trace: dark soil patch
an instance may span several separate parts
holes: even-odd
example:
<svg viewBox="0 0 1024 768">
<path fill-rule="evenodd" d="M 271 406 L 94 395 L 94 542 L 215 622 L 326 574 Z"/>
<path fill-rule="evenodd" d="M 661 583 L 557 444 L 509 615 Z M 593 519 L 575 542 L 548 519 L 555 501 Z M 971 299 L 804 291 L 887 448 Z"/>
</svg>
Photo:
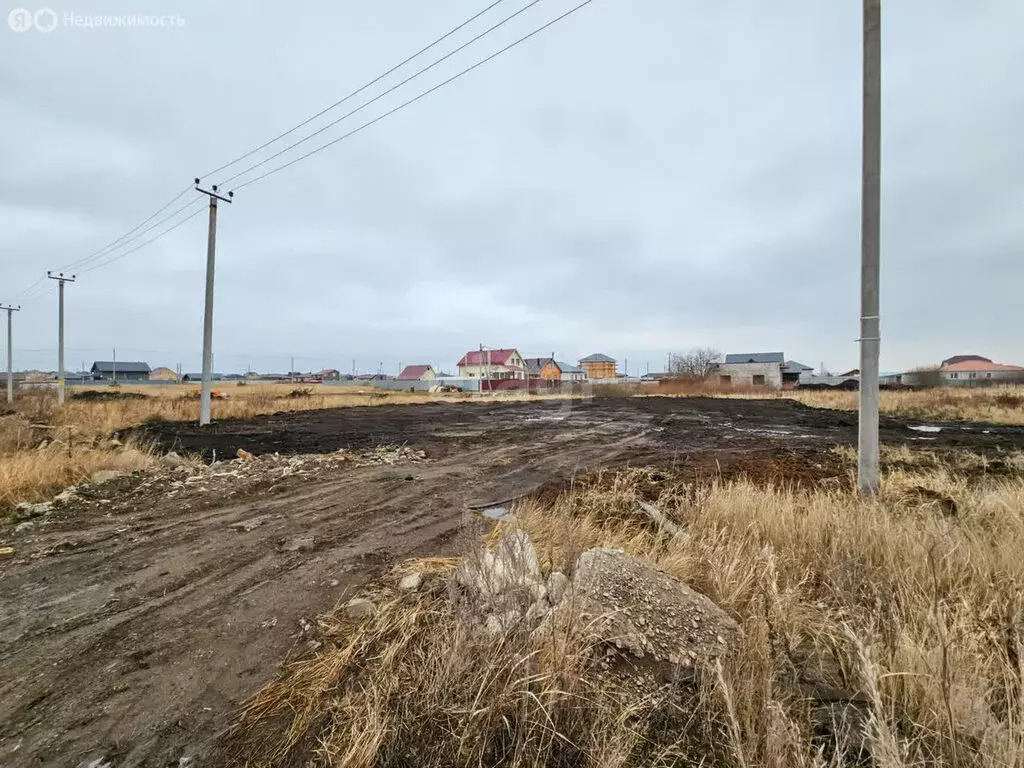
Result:
<svg viewBox="0 0 1024 768">
<path fill-rule="evenodd" d="M 168 450 L 223 457 L 235 455 L 239 447 L 251 453 L 320 453 L 346 448 L 358 449 L 385 443 L 409 445 L 442 454 L 487 446 L 514 445 L 525 451 L 554 443 L 570 449 L 572 441 L 597 441 L 617 434 L 644 438 L 636 443 L 637 458 L 669 458 L 713 452 L 716 462 L 725 454 L 760 454 L 771 445 L 799 451 L 857 444 L 857 413 L 812 408 L 791 400 L 750 400 L 727 398 L 644 397 L 640 398 L 602 398 L 524 402 L 440 403 L 368 406 L 280 413 L 248 419 L 222 420 L 202 429 L 191 423 L 150 424 L 136 431 Z M 930 449 L 966 449 L 988 455 L 1024 447 L 1024 427 L 965 423 L 939 424 L 940 432 L 921 432 L 912 428 L 921 424 L 882 417 L 880 427 L 882 442 Z"/>
<path fill-rule="evenodd" d="M 123 392 L 115 390 L 83 390 L 85 391 L 75 392 L 70 396 L 72 400 L 92 402 L 99 402 L 129 400 L 144 400 L 149 398 L 149 395 L 135 392 Z"/>
</svg>

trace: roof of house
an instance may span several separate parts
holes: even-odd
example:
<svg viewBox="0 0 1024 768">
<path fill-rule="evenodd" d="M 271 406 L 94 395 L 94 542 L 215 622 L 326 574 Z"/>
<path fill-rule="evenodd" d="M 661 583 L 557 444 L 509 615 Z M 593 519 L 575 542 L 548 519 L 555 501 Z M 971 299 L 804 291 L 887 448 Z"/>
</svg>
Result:
<svg viewBox="0 0 1024 768">
<path fill-rule="evenodd" d="M 457 365 L 461 367 L 466 366 L 495 365 L 502 365 L 510 367 L 519 367 L 517 366 L 509 366 L 508 362 L 512 355 L 517 354 L 517 350 L 513 348 L 507 349 L 475 350 L 466 353 Z"/>
<path fill-rule="evenodd" d="M 536 357 L 532 358 L 524 358 L 526 371 L 529 373 L 535 373 L 539 374 L 553 359 L 549 357 Z"/>
<path fill-rule="evenodd" d="M 994 362 L 989 358 L 978 355 L 968 355 L 955 355 L 942 361 L 941 366 L 953 365 L 959 363 L 967 361 L 980 361 L 988 363 Z"/>
<path fill-rule="evenodd" d="M 95 361 L 91 369 L 101 372 L 114 372 L 112 371 L 127 373 L 150 373 L 151 369 L 147 362 L 117 361 L 116 363 L 112 361 Z"/>
<path fill-rule="evenodd" d="M 751 353 L 727 354 L 725 360 L 725 364 L 771 363 L 785 364 L 784 355 L 782 352 L 769 352 L 767 353 Z"/>
<path fill-rule="evenodd" d="M 965 360 L 960 362 L 949 365 L 945 365 L 940 368 L 940 372 L 973 372 L 996 371 L 1019 371 L 1024 372 L 1024 367 L 1013 365 L 1000 364 L 978 360 Z"/>
<path fill-rule="evenodd" d="M 608 356 L 601 353 L 594 353 L 578 360 L 580 364 L 587 363 L 616 363 L 616 360 Z"/>
<path fill-rule="evenodd" d="M 406 365 L 398 376 L 398 380 L 420 380 L 424 374 L 433 370 L 431 365 Z"/>
<path fill-rule="evenodd" d="M 795 372 L 812 371 L 813 367 L 791 360 L 789 361 L 785 361 L 784 366 L 789 372 Z"/>
<path fill-rule="evenodd" d="M 566 362 L 560 361 L 555 361 L 555 365 L 558 367 L 562 374 L 580 374 L 584 373 L 583 369 Z"/>
</svg>

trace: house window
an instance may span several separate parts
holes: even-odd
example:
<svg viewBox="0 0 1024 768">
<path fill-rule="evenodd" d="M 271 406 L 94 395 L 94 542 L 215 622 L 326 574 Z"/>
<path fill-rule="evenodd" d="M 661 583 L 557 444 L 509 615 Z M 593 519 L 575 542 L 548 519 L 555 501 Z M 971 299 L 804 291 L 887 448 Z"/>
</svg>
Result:
<svg viewBox="0 0 1024 768">
<path fill-rule="evenodd" d="M 976 373 L 972 372 L 970 373 L 969 374 L 969 378 L 972 379 L 976 378 Z"/>
<path fill-rule="evenodd" d="M 950 373 L 949 376 L 950 379 L 954 379 L 958 378 L 958 374 L 956 373 Z"/>
<path fill-rule="evenodd" d="M 731 375 L 720 375 L 719 379 L 721 385 L 727 385 L 731 384 Z"/>
<path fill-rule="evenodd" d="M 991 378 L 992 375 L 991 372 L 987 372 L 989 373 L 986 373 L 986 378 Z"/>
<path fill-rule="evenodd" d="M 765 375 L 761 374 L 754 374 L 752 380 L 754 385 L 765 385 Z"/>
</svg>

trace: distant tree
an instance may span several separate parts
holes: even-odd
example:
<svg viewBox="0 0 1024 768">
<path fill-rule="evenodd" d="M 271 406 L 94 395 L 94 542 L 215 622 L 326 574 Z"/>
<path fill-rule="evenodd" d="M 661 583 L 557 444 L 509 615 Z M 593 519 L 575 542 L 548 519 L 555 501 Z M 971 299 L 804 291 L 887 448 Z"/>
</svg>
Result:
<svg viewBox="0 0 1024 768">
<path fill-rule="evenodd" d="M 715 370 L 717 366 L 721 361 L 722 355 L 719 350 L 707 347 L 693 349 L 685 353 L 677 353 L 670 355 L 669 361 L 670 365 L 669 373 L 683 376 L 703 379 L 709 377 Z"/>
</svg>

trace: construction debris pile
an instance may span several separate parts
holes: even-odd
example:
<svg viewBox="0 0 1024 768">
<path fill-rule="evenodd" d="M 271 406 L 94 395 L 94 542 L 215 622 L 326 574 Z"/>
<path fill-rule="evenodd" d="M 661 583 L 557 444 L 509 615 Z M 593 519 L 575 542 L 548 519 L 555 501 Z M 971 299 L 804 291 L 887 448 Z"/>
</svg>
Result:
<svg viewBox="0 0 1024 768">
<path fill-rule="evenodd" d="M 403 446 L 380 446 L 363 451 L 341 450 L 327 454 L 285 456 L 274 454 L 257 456 L 240 449 L 234 460 L 216 462 L 209 464 L 171 452 L 162 457 L 156 467 L 131 474 L 115 470 L 95 472 L 87 481 L 65 488 L 50 501 L 18 504 L 13 511 L 12 518 L 17 532 L 45 523 L 50 514 L 72 506 L 77 508 L 101 506 L 105 513 L 119 514 L 133 512 L 148 498 L 160 497 L 180 499 L 186 509 L 191 502 L 199 506 L 239 494 L 256 491 L 271 492 L 279 484 L 291 478 L 317 479 L 345 467 L 414 464 L 426 460 L 426 452 Z"/>
<path fill-rule="evenodd" d="M 711 600 L 643 559 L 633 557 L 618 549 L 598 548 L 585 551 L 575 560 L 570 577 L 557 570 L 544 577 L 530 535 L 518 530 L 504 534 L 493 549 L 479 549 L 462 558 L 454 579 L 478 605 L 483 632 L 494 635 L 518 631 L 532 632 L 539 643 L 574 636 L 589 648 L 593 659 L 604 671 L 648 678 L 655 683 L 692 678 L 694 669 L 727 653 L 741 636 L 738 624 Z M 422 574 L 405 575 L 400 589 L 417 589 L 422 582 Z"/>
</svg>

